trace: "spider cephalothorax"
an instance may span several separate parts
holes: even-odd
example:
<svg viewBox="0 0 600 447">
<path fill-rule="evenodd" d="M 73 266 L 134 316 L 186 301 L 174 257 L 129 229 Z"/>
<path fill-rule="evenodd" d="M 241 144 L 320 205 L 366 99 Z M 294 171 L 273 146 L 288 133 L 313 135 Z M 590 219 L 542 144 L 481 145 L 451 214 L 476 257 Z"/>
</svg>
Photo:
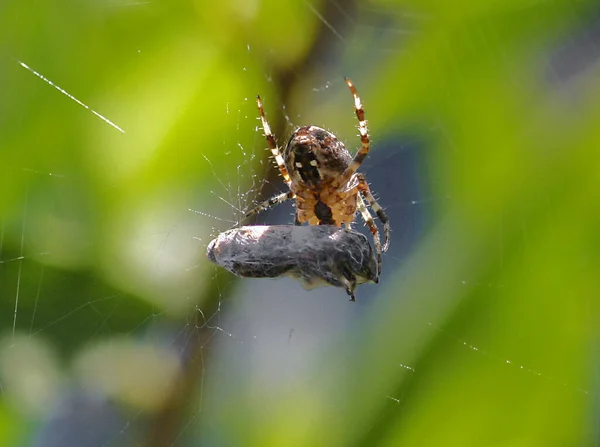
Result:
<svg viewBox="0 0 600 447">
<path fill-rule="evenodd" d="M 355 112 L 359 122 L 361 147 L 353 158 L 344 145 L 334 134 L 316 126 L 307 126 L 296 129 L 281 154 L 265 116 L 261 98 L 256 97 L 263 127 L 269 146 L 284 180 L 289 187 L 289 191 L 278 195 L 260 204 L 248 212 L 246 216 L 255 214 L 273 205 L 291 198 L 296 198 L 296 214 L 295 223 L 299 225 L 307 221 L 309 225 L 329 225 L 350 227 L 358 209 L 372 233 L 378 258 L 379 271 L 381 271 L 381 252 L 388 250 L 390 231 L 388 218 L 373 196 L 364 175 L 357 171 L 369 152 L 370 144 L 363 108 L 356 89 L 350 80 L 345 80 L 354 98 Z M 377 227 L 364 201 L 375 211 L 384 226 L 385 241 L 382 249 Z"/>
</svg>

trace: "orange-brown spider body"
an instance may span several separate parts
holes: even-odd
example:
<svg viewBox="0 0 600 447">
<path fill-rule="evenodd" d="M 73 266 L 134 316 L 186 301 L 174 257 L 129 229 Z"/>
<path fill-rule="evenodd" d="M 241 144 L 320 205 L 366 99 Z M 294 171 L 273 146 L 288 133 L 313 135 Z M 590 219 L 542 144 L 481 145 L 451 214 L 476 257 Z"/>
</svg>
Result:
<svg viewBox="0 0 600 447">
<path fill-rule="evenodd" d="M 296 224 L 344 226 L 349 230 L 358 210 L 373 236 L 378 264 L 378 273 L 381 272 L 382 258 L 381 254 L 388 249 L 390 237 L 390 225 L 386 214 L 374 198 L 364 175 L 356 172 L 370 151 L 370 141 L 361 101 L 352 82 L 346 77 L 345 81 L 353 96 L 355 113 L 358 120 L 361 146 L 353 157 L 335 135 L 319 127 L 313 126 L 304 126 L 295 130 L 282 153 L 271 130 L 265 115 L 261 99 L 257 96 L 257 103 L 264 132 L 270 149 L 289 191 L 277 195 L 248 211 L 245 216 L 251 216 L 271 206 L 289 199 L 296 199 Z M 367 207 L 371 207 L 384 226 L 385 241 L 382 247 L 378 229 Z"/>
<path fill-rule="evenodd" d="M 311 225 L 333 225 L 339 227 L 343 224 L 349 224 L 354 221 L 357 208 L 357 197 L 356 184 L 351 188 L 338 189 L 334 183 L 344 172 L 352 162 L 352 157 L 343 144 L 331 133 L 321 128 L 314 126 L 306 126 L 298 129 L 294 132 L 285 149 L 283 155 L 285 165 L 290 175 L 291 181 L 290 189 L 296 197 L 297 223 L 307 222 Z"/>
</svg>

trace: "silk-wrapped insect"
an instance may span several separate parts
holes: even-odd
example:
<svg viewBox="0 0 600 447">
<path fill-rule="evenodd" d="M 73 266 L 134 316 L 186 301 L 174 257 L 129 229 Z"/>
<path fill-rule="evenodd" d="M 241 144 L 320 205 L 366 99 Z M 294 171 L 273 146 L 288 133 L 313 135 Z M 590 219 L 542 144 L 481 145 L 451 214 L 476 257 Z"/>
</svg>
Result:
<svg viewBox="0 0 600 447">
<path fill-rule="evenodd" d="M 272 278 L 287 276 L 297 279 L 308 289 L 328 285 L 344 288 L 350 297 L 350 301 L 355 301 L 355 290 L 358 285 L 368 282 L 378 283 L 378 263 L 373 250 L 366 237 L 360 233 L 327 225 L 311 226 L 276 225 L 272 226 L 244 226 L 223 232 L 210 242 L 207 248 L 207 255 L 210 260 L 234 274 L 245 278 Z"/>
</svg>

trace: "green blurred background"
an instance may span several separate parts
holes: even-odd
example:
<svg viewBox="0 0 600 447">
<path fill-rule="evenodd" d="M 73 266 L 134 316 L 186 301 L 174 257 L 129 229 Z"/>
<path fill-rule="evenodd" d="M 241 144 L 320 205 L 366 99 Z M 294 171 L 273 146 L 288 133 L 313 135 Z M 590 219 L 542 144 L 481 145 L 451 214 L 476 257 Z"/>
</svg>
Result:
<svg viewBox="0 0 600 447">
<path fill-rule="evenodd" d="M 577 446 L 598 444 L 597 273 L 600 269 L 599 83 L 600 9 L 596 2 L 568 0 L 471 2 L 415 1 L 226 1 L 212 3 L 198 1 L 2 2 L 0 9 L 0 446 L 267 445 Z M 383 281 L 354 306 L 338 291 L 325 290 L 327 301 L 262 298 L 280 282 L 237 281 L 205 260 L 205 246 L 218 232 L 239 224 L 244 208 L 282 188 L 268 157 L 253 98 L 260 92 L 275 133 L 284 142 L 295 124 L 314 124 L 331 129 L 353 149 L 358 145 L 350 98 L 341 78 L 351 76 L 361 94 L 374 144 L 364 172 L 380 185 L 380 202 L 394 218 L 392 250 L 385 258 Z M 281 323 L 283 333 L 261 342 L 238 320 L 240 305 L 249 306 L 268 321 Z M 285 317 L 302 311 L 326 316 L 308 330 L 290 329 Z M 294 353 L 289 375 L 280 381 L 264 375 L 285 351 Z M 410 236 L 405 231 L 412 199 L 422 216 Z M 414 178 L 407 201 L 389 177 Z M 410 166 L 397 161 L 409 145 L 416 160 Z M 293 346 L 312 337 L 310 354 Z"/>
</svg>

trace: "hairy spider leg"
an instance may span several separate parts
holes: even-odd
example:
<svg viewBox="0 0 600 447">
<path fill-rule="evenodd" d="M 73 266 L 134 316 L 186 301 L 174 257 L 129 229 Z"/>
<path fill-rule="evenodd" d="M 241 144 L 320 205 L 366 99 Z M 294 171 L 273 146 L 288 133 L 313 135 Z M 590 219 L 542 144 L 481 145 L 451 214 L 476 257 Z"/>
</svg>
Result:
<svg viewBox="0 0 600 447">
<path fill-rule="evenodd" d="M 381 275 L 382 269 L 382 251 L 379 233 L 378 229 L 374 221 L 372 216 L 368 210 L 360 193 L 357 201 L 357 207 L 364 221 L 368 227 L 373 237 L 375 246 L 375 250 L 377 254 L 378 272 L 378 276 Z"/>
<path fill-rule="evenodd" d="M 364 110 L 360 98 L 354 85 L 349 78 L 344 78 L 347 85 L 352 93 L 354 100 L 354 106 L 356 115 L 359 122 L 359 131 L 361 142 L 361 146 L 349 166 L 345 170 L 342 175 L 332 183 L 333 188 L 338 188 L 348 182 L 354 173 L 356 173 L 360 166 L 367 156 L 370 150 L 370 140 L 368 134 L 367 123 L 365 119 Z"/>
<path fill-rule="evenodd" d="M 275 205 L 296 197 L 292 191 L 287 191 L 289 192 L 282 193 L 272 197 L 271 198 L 260 203 L 256 207 L 245 213 L 245 217 L 249 217 L 249 216 L 257 214 Z"/>
<path fill-rule="evenodd" d="M 260 118 L 267 141 L 271 152 L 275 160 L 279 170 L 284 180 L 289 188 L 291 185 L 291 179 L 286 167 L 285 168 L 284 160 L 277 145 L 274 135 L 272 133 L 264 112 L 262 101 L 259 95 L 257 97 L 257 105 L 259 110 Z M 272 206 L 292 198 L 295 198 L 295 194 L 290 191 L 289 192 L 280 194 L 262 202 L 252 209 L 245 213 L 245 217 L 257 214 L 266 209 Z"/>
<path fill-rule="evenodd" d="M 277 145 L 274 135 L 272 133 L 264 112 L 262 101 L 260 97 L 261 96 L 257 96 L 257 104 L 259 111 L 260 117 L 265 135 L 270 149 L 273 156 L 276 162 L 281 174 L 288 187 L 291 185 L 291 179 L 287 169 L 285 166 L 284 160 Z"/>
<path fill-rule="evenodd" d="M 385 237 L 384 244 L 382 248 L 383 253 L 387 251 L 390 243 L 390 226 L 388 217 L 382 208 L 375 199 L 371 192 L 370 188 L 363 174 L 357 174 L 358 183 L 357 187 L 364 198 L 376 214 L 384 227 L 384 233 Z M 369 225 L 374 237 L 375 239 L 375 234 Z M 376 244 L 377 246 L 377 239 Z"/>
</svg>

